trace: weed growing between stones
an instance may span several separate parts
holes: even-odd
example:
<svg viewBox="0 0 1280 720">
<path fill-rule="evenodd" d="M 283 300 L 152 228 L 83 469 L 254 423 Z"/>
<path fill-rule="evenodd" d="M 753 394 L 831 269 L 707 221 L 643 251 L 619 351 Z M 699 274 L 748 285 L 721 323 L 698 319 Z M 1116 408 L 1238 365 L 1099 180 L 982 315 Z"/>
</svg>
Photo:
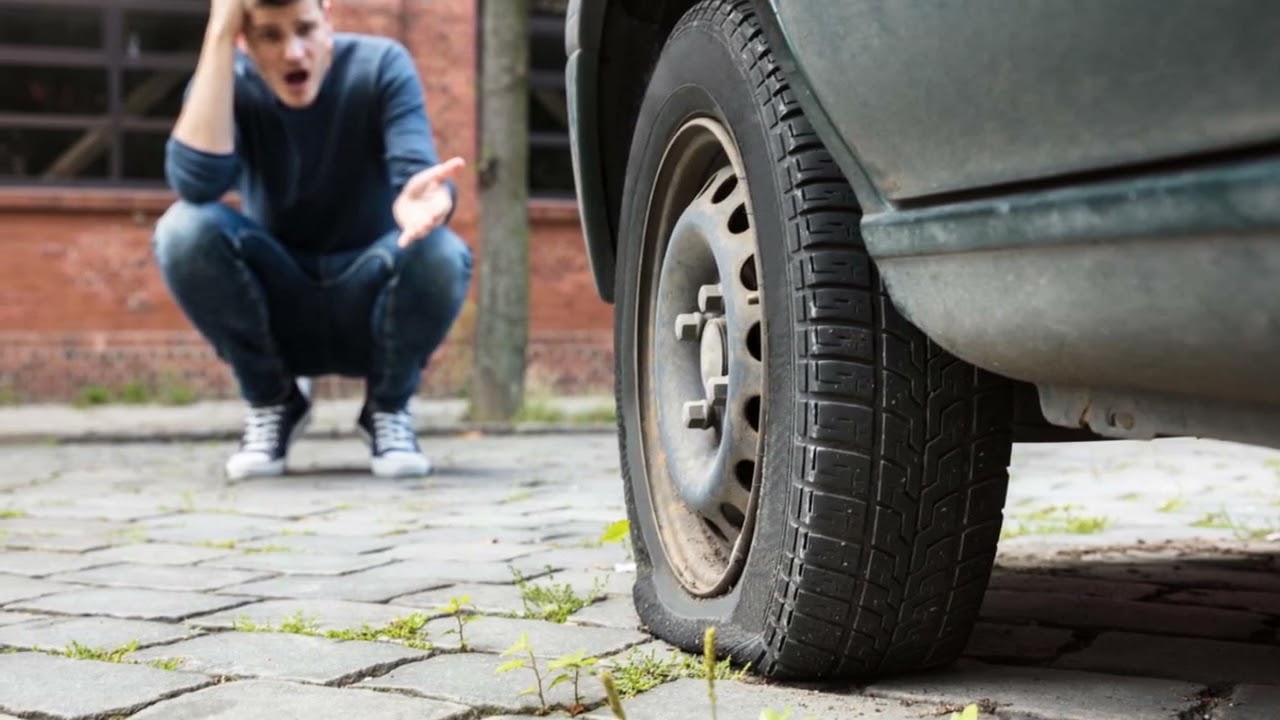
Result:
<svg viewBox="0 0 1280 720">
<path fill-rule="evenodd" d="M 73 659 L 85 659 L 116 663 L 123 663 L 127 655 L 138 650 L 140 646 L 139 642 L 135 640 L 113 649 L 103 648 L 96 648 L 83 645 L 75 641 L 71 642 L 60 654 Z"/>
<path fill-rule="evenodd" d="M 1212 529 L 1222 529 L 1231 530 L 1236 539 L 1243 540 L 1255 540 L 1268 539 L 1280 532 L 1280 522 L 1277 522 L 1277 527 L 1251 527 L 1233 519 L 1227 511 L 1224 509 L 1220 511 L 1207 513 L 1201 518 L 1191 523 L 1193 527 Z"/>
<path fill-rule="evenodd" d="M 114 663 L 130 663 L 128 656 L 139 649 L 140 643 L 135 640 L 115 648 L 95 648 L 73 641 L 62 650 L 52 653 L 69 658 L 91 660 Z M 183 662 L 182 658 L 159 658 L 146 663 L 154 668 L 173 671 L 178 669 Z"/>
<path fill-rule="evenodd" d="M 1110 524 L 1110 519 L 1104 517 L 1080 516 L 1074 513 L 1081 508 L 1075 505 L 1050 506 L 1033 512 L 1014 516 L 1018 523 L 1010 522 L 1001 533 L 1001 539 L 1008 539 L 1025 535 L 1064 534 L 1093 534 L 1104 531 Z"/>
<path fill-rule="evenodd" d="M 520 591 L 525 616 L 564 624 L 571 615 L 594 602 L 602 596 L 603 580 L 597 578 L 587 595 L 583 596 L 578 595 L 572 586 L 566 583 L 558 584 L 530 584 L 517 569 L 512 568 L 516 586 Z"/>
<path fill-rule="evenodd" d="M 575 717 L 589 709 L 582 703 L 581 682 L 583 674 L 594 675 L 598 659 L 586 656 L 585 649 L 563 655 L 549 662 L 545 672 L 540 668 L 527 634 L 523 633 L 515 643 L 501 653 L 501 657 L 515 657 L 500 664 L 495 670 L 495 674 L 505 673 L 527 668 L 534 675 L 535 683 L 520 692 L 520 696 L 536 694 L 540 702 L 539 714 L 547 714 L 553 709 L 545 694 L 558 685 L 572 682 L 573 698 L 571 705 L 564 709 Z"/>
<path fill-rule="evenodd" d="M 27 512 L 23 510 L 14 508 L 4 508 L 0 510 L 0 519 L 18 519 L 27 517 Z"/>
<path fill-rule="evenodd" d="M 642 652 L 634 649 L 622 660 L 610 663 L 611 678 L 621 698 L 626 699 L 657 687 L 665 683 L 684 678 L 705 679 L 707 672 L 704 659 L 682 653 L 673 648 L 664 659 L 654 651 Z M 735 670 L 727 658 L 716 663 L 712 671 L 716 680 L 743 680 L 747 672 L 746 668 Z"/>
<path fill-rule="evenodd" d="M 686 656 L 681 660 L 670 663 L 665 667 L 673 666 L 682 668 L 699 667 L 706 680 L 711 720 L 717 720 L 717 699 L 715 685 L 717 679 L 739 680 L 747 671 L 746 667 L 734 673 L 730 668 L 728 659 L 717 661 L 714 647 L 715 627 L 708 627 L 704 634 L 703 655 L 700 663 L 694 658 Z M 618 678 L 634 674 L 637 667 L 636 663 L 627 662 L 599 672 L 598 676 L 604 689 L 607 705 L 617 720 L 627 720 L 622 699 L 649 689 L 669 680 L 693 676 L 686 674 L 674 674 L 650 685 L 646 682 L 628 694 L 619 690 Z M 766 707 L 760 711 L 759 720 L 792 720 L 792 710 L 785 707 L 781 711 Z M 980 705 L 975 703 L 965 706 L 962 711 L 953 712 L 948 720 L 978 720 Z M 804 720 L 818 720 L 812 716 L 805 716 Z M 676 654 L 673 650 L 673 661 Z"/>
<path fill-rule="evenodd" d="M 580 686 L 581 674 L 585 671 L 589 674 L 595 674 L 591 668 L 597 664 L 598 660 L 593 657 L 585 657 L 585 650 L 580 650 L 576 653 L 568 654 L 551 661 L 548 665 L 548 669 L 554 671 L 562 671 L 551 680 L 548 690 L 562 683 L 571 681 L 573 685 L 573 705 L 567 710 L 574 716 L 586 711 L 581 700 Z"/>
<path fill-rule="evenodd" d="M 449 603 L 441 607 L 441 612 L 455 619 L 457 626 L 456 633 L 459 637 L 459 648 L 462 652 L 466 652 L 470 649 L 464 638 L 464 628 L 465 624 L 472 621 L 476 618 L 474 605 L 468 611 L 467 607 L 471 601 L 469 594 L 460 597 L 455 596 L 451 597 Z M 453 634 L 455 630 L 449 630 L 445 634 Z"/>
<path fill-rule="evenodd" d="M 543 674 L 538 666 L 536 658 L 528 641 L 528 633 L 522 633 L 519 639 L 511 646 L 501 653 L 501 657 L 518 656 L 513 659 L 502 663 L 496 668 L 495 673 L 504 673 L 528 667 L 535 677 L 535 684 L 521 691 L 520 696 L 537 693 L 540 704 L 540 711 L 543 715 L 551 710 L 546 699 Z"/>
<path fill-rule="evenodd" d="M 366 623 L 357 628 L 318 630 L 317 621 L 299 612 L 285 618 L 278 627 L 267 624 L 256 624 L 243 616 L 233 623 L 233 630 L 245 632 L 277 632 L 322 637 L 338 640 L 388 641 L 397 643 L 416 650 L 432 650 L 435 646 L 427 640 L 423 630 L 429 618 L 424 614 L 416 612 L 406 616 L 396 618 L 382 626 L 371 626 Z"/>
</svg>

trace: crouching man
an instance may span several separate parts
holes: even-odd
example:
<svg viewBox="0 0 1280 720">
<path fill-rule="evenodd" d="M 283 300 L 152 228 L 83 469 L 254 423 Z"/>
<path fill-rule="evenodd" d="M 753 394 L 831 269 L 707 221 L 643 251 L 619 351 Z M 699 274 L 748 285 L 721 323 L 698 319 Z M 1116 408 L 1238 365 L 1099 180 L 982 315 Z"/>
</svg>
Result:
<svg viewBox="0 0 1280 720">
<path fill-rule="evenodd" d="M 463 166 L 461 158 L 438 162 L 418 75 L 405 48 L 389 39 L 333 32 L 327 0 L 213 0 L 203 47 L 183 107 L 167 144 L 166 177 L 180 200 L 158 221 L 153 250 L 167 286 L 185 315 L 232 369 L 248 409 L 241 446 L 225 465 L 229 478 L 282 474 L 290 444 L 310 420 L 309 377 L 330 374 L 364 378 L 367 393 L 355 424 L 371 445 L 371 472 L 382 477 L 422 476 L 431 466 L 419 447 L 408 407 L 422 371 L 458 316 L 471 278 L 472 252 L 446 225 L 457 199 L 450 176 Z M 232 188 L 239 192 L 240 212 L 218 201 Z"/>
</svg>

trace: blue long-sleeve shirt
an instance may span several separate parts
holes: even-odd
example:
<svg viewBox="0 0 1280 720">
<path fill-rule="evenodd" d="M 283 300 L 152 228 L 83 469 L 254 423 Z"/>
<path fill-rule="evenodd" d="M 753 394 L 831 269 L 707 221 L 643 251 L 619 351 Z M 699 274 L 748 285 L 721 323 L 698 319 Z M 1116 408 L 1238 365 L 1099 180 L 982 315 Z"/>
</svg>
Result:
<svg viewBox="0 0 1280 720">
<path fill-rule="evenodd" d="M 238 54 L 235 73 L 235 152 L 225 155 L 202 152 L 171 138 L 166 149 L 166 177 L 171 188 L 183 199 L 196 203 L 214 202 L 234 187 L 240 194 L 244 213 L 262 225 L 286 246 L 312 252 L 330 252 L 361 248 L 398 227 L 390 209 L 395 198 L 411 175 L 438 162 L 419 78 L 410 55 L 401 44 L 387 38 L 343 33 L 335 34 L 332 64 L 312 105 L 297 110 L 280 103 L 245 56 Z"/>
</svg>

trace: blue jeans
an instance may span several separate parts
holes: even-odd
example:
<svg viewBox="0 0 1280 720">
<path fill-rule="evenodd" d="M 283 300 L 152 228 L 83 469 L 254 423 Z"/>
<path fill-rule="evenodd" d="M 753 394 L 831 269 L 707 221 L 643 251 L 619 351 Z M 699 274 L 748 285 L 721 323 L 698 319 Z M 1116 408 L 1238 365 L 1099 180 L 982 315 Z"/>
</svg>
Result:
<svg viewBox="0 0 1280 720">
<path fill-rule="evenodd" d="M 153 247 L 164 280 L 182 311 L 235 373 L 243 397 L 253 406 L 275 404 L 290 396 L 296 377 L 332 374 L 365 378 L 368 398 L 377 411 L 394 411 L 404 408 L 417 389 L 423 368 L 446 336 L 461 309 L 471 277 L 472 255 L 465 243 L 448 228 L 441 227 L 403 249 L 396 246 L 397 232 L 388 233 L 364 249 L 329 254 L 307 253 L 286 248 L 253 220 L 220 203 L 194 204 L 180 200 L 161 217 L 154 232 Z"/>
</svg>

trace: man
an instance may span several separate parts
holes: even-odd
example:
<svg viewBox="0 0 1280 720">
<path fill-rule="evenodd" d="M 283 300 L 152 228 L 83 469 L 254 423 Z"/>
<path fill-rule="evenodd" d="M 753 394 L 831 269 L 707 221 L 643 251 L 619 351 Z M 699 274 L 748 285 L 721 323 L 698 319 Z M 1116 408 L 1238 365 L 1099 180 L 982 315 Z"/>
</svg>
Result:
<svg viewBox="0 0 1280 720">
<path fill-rule="evenodd" d="M 456 193 L 449 177 L 464 165 L 459 157 L 438 164 L 419 79 L 404 47 L 385 38 L 333 33 L 327 0 L 213 0 L 199 61 L 167 146 L 166 174 L 179 199 L 157 223 L 153 246 L 165 283 L 184 313 L 233 370 L 249 409 L 239 450 L 226 462 L 226 474 L 232 478 L 282 474 L 290 443 L 310 419 L 309 377 L 330 373 L 365 378 L 367 394 L 356 424 L 371 446 L 373 474 L 383 477 L 422 476 L 431 466 L 418 445 L 408 407 L 426 363 L 456 319 L 470 283 L 472 258 L 469 248 L 445 226 L 455 207 Z M 239 191 L 243 213 L 218 202 L 232 188 Z"/>
</svg>

